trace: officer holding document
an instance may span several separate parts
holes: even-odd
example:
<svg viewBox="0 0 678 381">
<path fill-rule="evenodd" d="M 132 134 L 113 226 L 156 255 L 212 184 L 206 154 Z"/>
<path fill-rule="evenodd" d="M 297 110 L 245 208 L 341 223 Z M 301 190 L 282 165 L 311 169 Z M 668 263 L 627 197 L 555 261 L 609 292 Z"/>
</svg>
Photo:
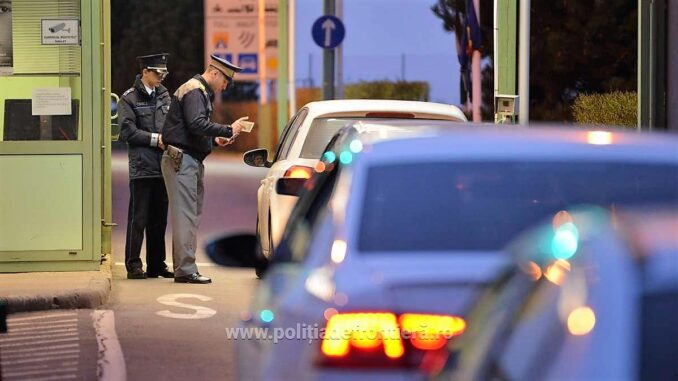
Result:
<svg viewBox="0 0 678 381">
<path fill-rule="evenodd" d="M 178 88 L 172 97 L 171 106 L 163 127 L 162 136 L 166 149 L 162 158 L 161 167 L 168 194 L 173 228 L 172 245 L 174 268 L 174 281 L 178 283 L 211 283 L 211 279 L 200 274 L 195 263 L 195 258 L 197 247 L 197 231 L 202 210 L 204 193 L 203 179 L 204 175 L 203 160 L 211 153 L 213 144 L 224 146 L 232 143 L 244 127 L 243 123 L 248 117 L 239 118 L 229 126 L 211 121 L 211 117 L 215 99 L 215 94 L 219 95 L 232 83 L 234 76 L 242 69 L 223 59 L 211 54 L 211 60 L 203 74 L 195 76 Z"/>
</svg>

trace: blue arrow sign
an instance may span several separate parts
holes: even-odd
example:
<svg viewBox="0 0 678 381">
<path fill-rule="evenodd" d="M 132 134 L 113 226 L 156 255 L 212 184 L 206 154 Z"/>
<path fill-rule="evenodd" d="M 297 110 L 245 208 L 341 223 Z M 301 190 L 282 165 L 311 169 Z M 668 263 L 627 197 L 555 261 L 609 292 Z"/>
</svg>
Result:
<svg viewBox="0 0 678 381">
<path fill-rule="evenodd" d="M 312 36 L 317 45 L 325 49 L 334 49 L 342 42 L 345 36 L 345 28 L 341 20 L 334 16 L 326 15 L 317 19 L 312 26 Z"/>
</svg>

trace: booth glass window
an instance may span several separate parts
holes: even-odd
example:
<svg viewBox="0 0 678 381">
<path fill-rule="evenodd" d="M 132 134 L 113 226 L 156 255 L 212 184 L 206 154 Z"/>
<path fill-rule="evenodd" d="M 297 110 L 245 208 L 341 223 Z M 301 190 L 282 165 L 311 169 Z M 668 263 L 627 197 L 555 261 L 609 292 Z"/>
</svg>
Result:
<svg viewBox="0 0 678 381">
<path fill-rule="evenodd" d="M 81 70 L 81 59 L 80 0 L 0 0 L 0 89 L 0 141 L 62 141 L 82 139 Z"/>
</svg>

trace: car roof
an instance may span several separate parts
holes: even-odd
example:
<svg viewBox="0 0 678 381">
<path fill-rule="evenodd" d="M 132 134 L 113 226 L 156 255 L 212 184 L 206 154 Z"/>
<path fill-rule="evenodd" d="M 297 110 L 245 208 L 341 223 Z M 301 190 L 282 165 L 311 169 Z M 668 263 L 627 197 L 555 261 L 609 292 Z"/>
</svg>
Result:
<svg viewBox="0 0 678 381">
<path fill-rule="evenodd" d="M 303 107 L 309 110 L 309 116 L 313 119 L 320 117 L 339 117 L 360 116 L 364 117 L 367 112 L 414 113 L 416 118 L 444 119 L 462 121 L 467 121 L 466 117 L 460 109 L 453 105 L 430 102 L 394 100 L 350 99 L 348 100 L 337 100 L 317 101 L 308 103 Z"/>
<path fill-rule="evenodd" d="M 420 162 L 434 159 L 505 160 L 523 160 L 533 158 L 553 160 L 607 160 L 611 161 L 624 160 L 636 162 L 658 161 L 678 163 L 678 136 L 666 133 L 641 133 L 634 130 L 623 130 L 618 128 L 540 125 L 525 127 L 510 125 L 458 124 L 456 128 L 445 128 L 444 123 L 427 123 L 432 127 L 425 133 L 402 139 L 377 140 L 370 145 L 369 155 L 372 160 Z"/>
</svg>

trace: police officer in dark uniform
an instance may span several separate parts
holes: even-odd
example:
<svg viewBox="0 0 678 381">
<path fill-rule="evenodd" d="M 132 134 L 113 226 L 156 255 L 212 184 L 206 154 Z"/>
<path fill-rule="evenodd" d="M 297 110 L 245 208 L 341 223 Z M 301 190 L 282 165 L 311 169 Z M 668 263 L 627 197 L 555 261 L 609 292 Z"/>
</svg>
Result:
<svg viewBox="0 0 678 381">
<path fill-rule="evenodd" d="M 172 246 L 175 282 L 180 283 L 211 283 L 211 279 L 199 274 L 195 261 L 197 246 L 197 231 L 202 210 L 204 191 L 203 177 L 204 173 L 203 159 L 210 154 L 214 143 L 221 146 L 232 143 L 243 127 L 241 123 L 246 117 L 237 120 L 229 126 L 211 121 L 215 96 L 219 97 L 232 81 L 235 74 L 242 69 L 212 54 L 209 65 L 203 74 L 195 76 L 180 87 L 173 95 L 170 110 L 162 131 L 163 141 L 168 146 L 162 158 L 162 171 L 171 204 L 171 216 L 173 229 Z"/>
<path fill-rule="evenodd" d="M 119 102 L 120 139 L 128 144 L 130 195 L 125 252 L 125 261 L 128 279 L 142 279 L 160 276 L 170 278 L 174 275 L 165 264 L 166 250 L 164 237 L 167 223 L 168 200 L 160 164 L 164 146 L 161 131 L 170 107 L 170 96 L 167 90 L 161 83 L 168 73 L 167 65 L 168 55 L 164 53 L 137 57 L 141 73 L 137 75 L 133 87 L 125 92 Z M 143 271 L 140 253 L 145 231 L 146 235 L 146 250 L 147 272 Z"/>
</svg>

